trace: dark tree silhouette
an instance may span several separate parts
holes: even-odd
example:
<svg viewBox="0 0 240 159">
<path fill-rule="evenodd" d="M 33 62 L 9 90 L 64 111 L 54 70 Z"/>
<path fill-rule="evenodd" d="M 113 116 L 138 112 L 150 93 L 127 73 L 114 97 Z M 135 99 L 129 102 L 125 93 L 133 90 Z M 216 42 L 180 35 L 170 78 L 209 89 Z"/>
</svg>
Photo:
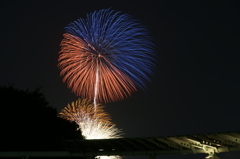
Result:
<svg viewBox="0 0 240 159">
<path fill-rule="evenodd" d="M 1 129 L 0 130 L 0 138 L 1 142 L 0 147 L 0 151 L 53 151 L 66 150 L 61 140 L 70 139 L 83 139 L 79 131 L 76 131 L 76 125 L 58 117 L 57 116 L 57 110 L 49 105 L 44 96 L 40 91 L 40 87 L 33 91 L 25 90 L 21 90 L 17 89 L 12 86 L 0 86 L 1 113 L 0 118 Z"/>
</svg>

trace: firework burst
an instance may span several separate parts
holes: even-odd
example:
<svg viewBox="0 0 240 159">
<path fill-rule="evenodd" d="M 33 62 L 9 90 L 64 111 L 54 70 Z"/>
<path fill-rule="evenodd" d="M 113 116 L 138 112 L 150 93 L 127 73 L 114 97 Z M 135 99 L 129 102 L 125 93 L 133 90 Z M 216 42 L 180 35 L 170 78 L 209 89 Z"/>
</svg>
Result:
<svg viewBox="0 0 240 159">
<path fill-rule="evenodd" d="M 111 116 L 103 110 L 104 106 L 100 104 L 97 104 L 97 109 L 94 109 L 94 105 L 91 101 L 87 99 L 83 99 L 83 100 L 78 99 L 77 101 L 67 105 L 68 106 L 63 109 L 62 109 L 60 113 L 61 117 L 72 122 L 76 122 L 77 124 L 81 123 L 85 124 L 91 121 L 92 120 L 96 120 L 99 122 L 106 122 L 110 124 L 114 124 L 112 123 L 111 122 Z"/>
<path fill-rule="evenodd" d="M 108 113 L 103 110 L 104 106 L 100 104 L 97 105 L 97 109 L 95 109 L 94 104 L 88 100 L 87 99 L 81 100 L 79 99 L 75 102 L 73 102 L 63 109 L 62 109 L 60 113 L 60 117 L 75 123 L 78 125 L 85 139 L 101 139 L 116 138 L 120 138 L 123 134 L 121 130 L 117 128 L 115 124 L 111 121 L 111 117 Z"/>
<path fill-rule="evenodd" d="M 60 76 L 63 76 L 63 80 L 74 93 L 82 98 L 87 98 L 94 101 L 95 106 L 97 102 L 104 103 L 121 100 L 130 96 L 132 92 L 145 88 L 145 83 L 149 80 L 148 76 L 152 74 L 152 70 L 154 66 L 153 62 L 155 57 L 154 52 L 154 45 L 147 29 L 129 15 L 107 9 L 104 9 L 88 14 L 86 19 L 81 18 L 69 24 L 66 28 L 66 32 L 61 43 L 61 50 L 59 53 L 58 66 L 61 70 Z"/>
<path fill-rule="evenodd" d="M 83 137 L 86 139 L 102 139 L 117 138 L 121 138 L 123 134 L 123 132 L 119 129 L 116 126 L 111 120 L 111 118 L 109 114 L 104 111 L 104 106 L 100 104 L 97 105 L 97 109 L 95 109 L 94 103 L 93 103 L 86 99 L 82 100 L 79 99 L 75 102 L 73 102 L 63 109 L 62 109 L 60 113 L 60 117 L 75 123 L 78 125 Z M 98 156 L 95 158 L 106 159 L 121 159 L 121 157 L 119 156 Z"/>
</svg>

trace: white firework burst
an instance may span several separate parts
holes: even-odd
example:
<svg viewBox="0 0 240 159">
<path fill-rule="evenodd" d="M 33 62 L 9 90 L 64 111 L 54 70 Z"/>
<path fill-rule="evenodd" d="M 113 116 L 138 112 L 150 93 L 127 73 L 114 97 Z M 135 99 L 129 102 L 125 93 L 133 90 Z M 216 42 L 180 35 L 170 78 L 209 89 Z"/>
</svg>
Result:
<svg viewBox="0 0 240 159">
<path fill-rule="evenodd" d="M 75 103 L 73 102 L 63 109 L 60 113 L 61 117 L 77 124 L 79 127 L 78 129 L 81 131 L 82 135 L 86 140 L 89 139 L 103 139 L 120 138 L 124 135 L 123 134 L 122 130 L 117 128 L 115 124 L 111 121 L 110 115 L 103 110 L 103 106 L 99 104 L 98 103 L 98 107 L 95 107 L 93 103 L 86 99 L 82 100 L 78 99 Z M 95 158 L 104 159 L 121 159 L 121 156 L 98 156 Z"/>
</svg>

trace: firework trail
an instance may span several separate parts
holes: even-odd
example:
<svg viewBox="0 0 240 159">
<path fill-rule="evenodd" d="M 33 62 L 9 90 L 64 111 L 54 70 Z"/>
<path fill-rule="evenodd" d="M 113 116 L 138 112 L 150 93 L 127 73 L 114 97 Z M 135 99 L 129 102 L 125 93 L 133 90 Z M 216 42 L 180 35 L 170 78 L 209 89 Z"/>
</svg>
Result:
<svg viewBox="0 0 240 159">
<path fill-rule="evenodd" d="M 82 136 L 86 139 L 102 139 L 117 138 L 121 138 L 123 134 L 121 130 L 119 130 L 116 126 L 111 120 L 111 118 L 109 114 L 104 111 L 104 106 L 99 104 L 97 105 L 97 109 L 95 109 L 94 103 L 93 103 L 86 99 L 82 100 L 78 99 L 75 103 L 73 102 L 63 109 L 62 109 L 60 113 L 60 117 L 70 121 L 72 122 L 76 122 L 76 123 L 79 127 L 82 133 Z M 119 156 L 98 156 L 95 158 L 106 159 L 121 159 L 121 157 Z"/>
<path fill-rule="evenodd" d="M 94 101 L 95 106 L 98 102 L 105 103 L 121 100 L 131 95 L 131 93 L 140 89 L 145 89 L 145 83 L 149 81 L 149 76 L 153 73 L 155 54 L 154 45 L 147 29 L 129 15 L 118 12 L 108 9 L 104 9 L 87 14 L 86 20 L 81 18 L 71 23 L 65 28 L 66 32 L 61 43 L 61 50 L 59 53 L 58 66 L 61 70 L 60 76 L 63 76 L 63 80 L 74 93 L 82 98 L 87 98 Z"/>
</svg>

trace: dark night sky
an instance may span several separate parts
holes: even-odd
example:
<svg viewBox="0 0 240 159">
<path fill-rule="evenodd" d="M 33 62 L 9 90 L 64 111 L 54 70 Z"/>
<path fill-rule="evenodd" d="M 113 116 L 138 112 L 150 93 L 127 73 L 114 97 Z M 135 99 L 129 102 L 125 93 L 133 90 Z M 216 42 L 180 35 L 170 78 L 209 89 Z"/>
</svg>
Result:
<svg viewBox="0 0 240 159">
<path fill-rule="evenodd" d="M 89 1 L 74 0 L 53 2 L 43 1 L 0 1 L 1 8 L 0 12 L 1 20 L 1 49 L 0 68 L 1 76 L 0 85 L 14 84 L 17 88 L 34 90 L 38 86 L 43 86 L 42 90 L 51 106 L 61 109 L 78 98 L 66 86 L 59 74 L 60 70 L 56 67 L 60 43 L 67 24 L 95 10 L 110 8 L 127 13 L 140 20 L 150 31 L 155 40 L 158 59 L 155 75 L 151 77 L 152 82 L 148 84 L 148 90 L 135 93 L 129 98 L 123 101 L 106 104 L 106 109 L 111 115 L 118 128 L 122 128 L 125 133 L 125 137 L 146 137 L 203 133 L 219 132 L 240 130 L 239 121 L 240 102 L 239 101 L 240 77 L 239 73 L 240 67 L 239 59 L 240 25 L 239 17 L 240 13 L 239 5 L 233 1 L 204 1 L 200 0 L 184 1 L 156 1 L 152 0 L 144 1 L 135 1 L 131 0 L 123 1 L 109 1 L 101 0 Z M 203 158 L 207 155 L 174 155 L 172 156 L 160 156 L 157 158 L 168 159 L 174 159 Z M 231 158 L 236 159 L 239 153 L 220 154 L 221 159 Z"/>
</svg>

